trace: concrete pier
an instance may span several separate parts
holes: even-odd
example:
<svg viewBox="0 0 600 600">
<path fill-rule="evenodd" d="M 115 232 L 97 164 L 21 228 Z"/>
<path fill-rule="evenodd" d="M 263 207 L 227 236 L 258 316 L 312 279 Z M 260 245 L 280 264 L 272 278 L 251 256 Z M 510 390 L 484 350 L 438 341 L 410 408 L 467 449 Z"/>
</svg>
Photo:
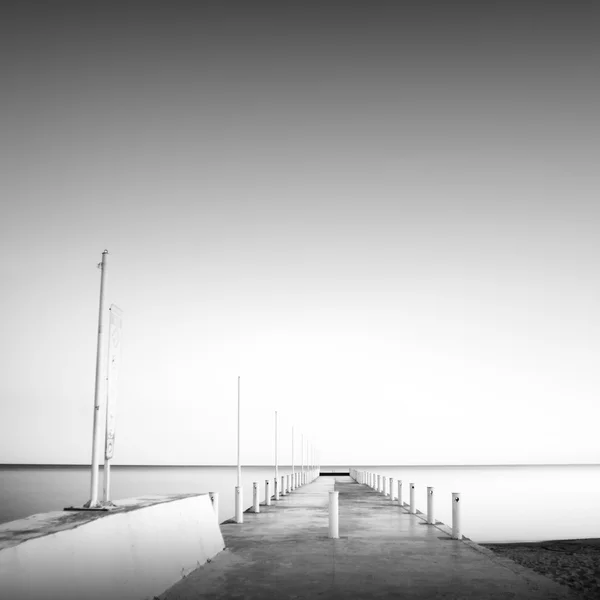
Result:
<svg viewBox="0 0 600 600">
<path fill-rule="evenodd" d="M 161 600 L 221 599 L 308 598 L 320 597 L 336 600 L 344 598 L 463 599 L 498 599 L 547 600 L 577 598 L 569 589 L 513 562 L 496 556 L 489 551 L 469 541 L 452 540 L 450 528 L 439 525 L 427 525 L 425 513 L 409 514 L 407 505 L 400 507 L 369 487 L 344 477 L 321 477 L 297 490 L 272 506 L 265 506 L 261 514 L 247 513 L 243 524 L 227 523 L 220 525 L 227 548 L 160 596 Z M 328 538 L 328 515 L 329 491 L 339 491 L 339 539 Z"/>
</svg>

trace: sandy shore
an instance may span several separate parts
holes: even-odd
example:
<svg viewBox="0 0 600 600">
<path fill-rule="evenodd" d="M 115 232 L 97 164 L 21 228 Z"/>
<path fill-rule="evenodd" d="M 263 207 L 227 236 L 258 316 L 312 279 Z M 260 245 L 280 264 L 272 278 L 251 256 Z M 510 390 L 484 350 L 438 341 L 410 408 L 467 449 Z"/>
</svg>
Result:
<svg viewBox="0 0 600 600">
<path fill-rule="evenodd" d="M 587 600 L 600 600 L 600 539 L 577 539 L 575 540 L 560 540 L 529 543 L 493 544 L 480 544 L 499 554 L 571 588 Z"/>
</svg>

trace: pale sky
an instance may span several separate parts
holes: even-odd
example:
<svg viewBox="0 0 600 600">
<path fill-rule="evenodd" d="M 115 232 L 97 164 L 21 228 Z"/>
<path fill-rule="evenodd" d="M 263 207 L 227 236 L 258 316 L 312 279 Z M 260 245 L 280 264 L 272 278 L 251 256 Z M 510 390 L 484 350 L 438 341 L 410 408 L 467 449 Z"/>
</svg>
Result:
<svg viewBox="0 0 600 600">
<path fill-rule="evenodd" d="M 0 463 L 90 463 L 100 256 L 108 248 L 107 301 L 123 309 L 123 345 L 115 451 L 115 464 L 235 464 L 237 376 L 242 378 L 242 462 L 269 465 L 273 459 L 273 410 L 280 411 L 281 462 L 291 462 L 291 426 L 296 428 L 296 464 L 302 431 L 319 448 L 322 464 L 479 464 L 600 462 L 598 435 L 600 381 L 600 228 L 599 14 L 594 2 L 249 2 L 4 2 L 0 28 L 2 195 L 0 234 L 3 326 L 0 347 Z"/>
</svg>

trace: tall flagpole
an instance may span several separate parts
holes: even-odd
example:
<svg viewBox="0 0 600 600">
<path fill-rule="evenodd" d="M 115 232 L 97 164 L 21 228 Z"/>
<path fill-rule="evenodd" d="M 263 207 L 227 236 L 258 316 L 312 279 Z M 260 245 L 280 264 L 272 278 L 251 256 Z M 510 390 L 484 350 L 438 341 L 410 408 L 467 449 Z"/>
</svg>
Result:
<svg viewBox="0 0 600 600">
<path fill-rule="evenodd" d="M 95 381 L 92 448 L 91 467 L 90 499 L 84 506 L 87 508 L 95 508 L 99 507 L 98 497 L 99 479 L 99 463 L 100 455 L 98 446 L 99 442 L 98 437 L 100 421 L 100 413 L 102 394 L 104 379 L 104 357 L 103 346 L 105 326 L 104 304 L 105 298 L 105 283 L 107 268 L 107 260 L 108 250 L 104 250 L 102 254 L 102 259 L 98 266 L 101 270 L 97 346 Z"/>
<path fill-rule="evenodd" d="M 279 412 L 275 411 L 275 499 L 278 500 L 279 498 L 279 494 L 283 491 L 278 488 L 280 488 L 280 484 L 278 472 L 278 413 Z"/>
<path fill-rule="evenodd" d="M 238 413 L 237 436 L 237 486 L 241 488 L 241 471 L 240 448 L 240 433 L 241 429 L 240 402 L 240 376 L 238 376 Z"/>
<path fill-rule="evenodd" d="M 301 476 L 300 474 L 301 480 L 301 484 L 305 484 L 304 477 L 304 434 L 301 434 Z"/>
</svg>

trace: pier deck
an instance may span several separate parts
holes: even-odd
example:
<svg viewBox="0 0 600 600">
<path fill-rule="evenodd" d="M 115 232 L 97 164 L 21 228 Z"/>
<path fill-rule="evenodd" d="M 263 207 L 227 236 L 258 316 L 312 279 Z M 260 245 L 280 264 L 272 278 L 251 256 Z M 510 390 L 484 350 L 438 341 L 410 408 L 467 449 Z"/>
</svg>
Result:
<svg viewBox="0 0 600 600">
<path fill-rule="evenodd" d="M 343 598 L 462 599 L 494 599 L 553 600 L 579 597 L 565 587 L 467 542 L 449 539 L 447 534 L 385 498 L 367 486 L 355 483 L 349 476 L 321 477 L 268 506 L 261 505 L 261 514 L 244 513 L 244 524 L 227 523 L 220 525 L 227 547 L 209 563 L 199 568 L 161 595 L 161 600 L 222 599 L 296 599 L 323 598 L 335 600 Z M 328 491 L 339 490 L 339 540 L 328 539 Z"/>
</svg>

